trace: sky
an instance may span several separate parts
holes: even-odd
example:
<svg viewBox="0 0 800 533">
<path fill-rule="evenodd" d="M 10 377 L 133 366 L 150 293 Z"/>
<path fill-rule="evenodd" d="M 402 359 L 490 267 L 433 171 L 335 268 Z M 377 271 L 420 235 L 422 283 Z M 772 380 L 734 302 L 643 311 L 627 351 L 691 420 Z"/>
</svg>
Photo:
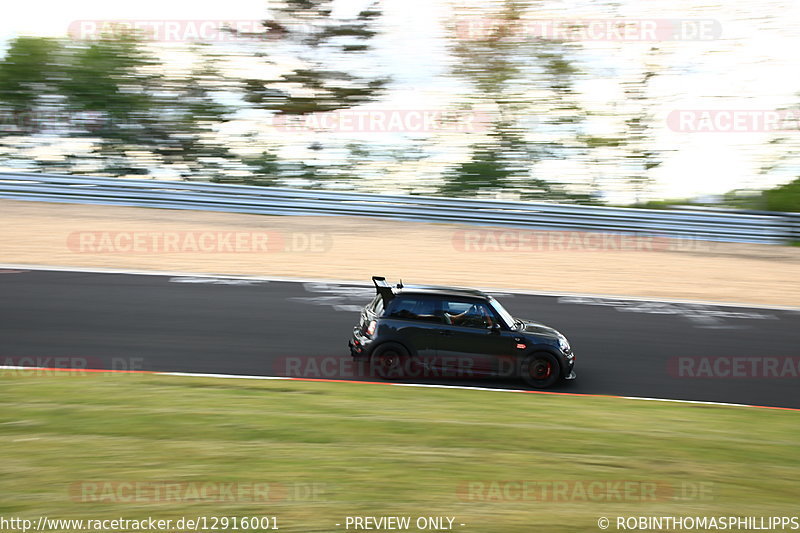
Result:
<svg viewBox="0 0 800 533">
<path fill-rule="evenodd" d="M 667 118 L 677 110 L 754 110 L 767 111 L 800 104 L 800 70 L 796 54 L 800 47 L 800 2 L 789 0 L 726 0 L 699 2 L 695 0 L 618 0 L 616 16 L 631 19 L 700 19 L 716 21 L 722 33 L 716 39 L 700 41 L 656 43 L 661 51 L 657 58 L 663 73 L 652 81 L 656 144 L 667 149 L 663 164 L 654 171 L 656 196 L 674 198 L 718 194 L 735 188 L 771 186 L 794 177 L 786 171 L 767 178 L 757 172 L 763 158 L 771 157 L 768 132 L 721 132 L 691 133 L 671 130 Z M 452 14 L 452 5 L 471 5 L 478 9 L 485 2 L 474 0 L 383 0 L 385 33 L 376 40 L 380 60 L 390 67 L 396 83 L 383 105 L 388 108 L 444 106 L 465 88 L 454 86 L 452 79 L 443 76 L 449 67 L 442 27 Z M 29 0 L 6 6 L 0 20 L 0 44 L 17 35 L 65 36 L 71 22 L 78 20 L 132 19 L 145 20 L 261 20 L 270 6 L 266 0 L 235 0 L 208 3 L 184 0 L 155 0 L 117 1 L 79 0 L 63 1 Z M 622 99 L 619 81 L 639 66 L 654 43 L 585 41 L 580 57 L 585 71 L 577 86 L 584 106 L 600 114 L 590 125 L 600 133 L 621 118 L 617 105 Z M 551 0 L 536 18 L 607 18 L 608 9 L 605 2 L 586 0 Z M 572 160 L 543 162 L 537 171 L 569 181 L 583 179 L 589 172 L 597 172 Z M 334 13 L 348 18 L 369 4 L 369 0 L 337 0 Z M 613 175 L 618 169 L 603 168 L 601 172 Z M 786 133 L 794 138 L 800 134 L 796 129 Z"/>
</svg>

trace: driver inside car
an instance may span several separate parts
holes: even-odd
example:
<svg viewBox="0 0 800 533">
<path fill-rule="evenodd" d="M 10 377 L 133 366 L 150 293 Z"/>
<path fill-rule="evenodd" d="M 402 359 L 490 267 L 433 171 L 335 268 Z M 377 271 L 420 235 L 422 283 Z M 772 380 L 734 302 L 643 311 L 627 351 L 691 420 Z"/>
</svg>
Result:
<svg viewBox="0 0 800 533">
<path fill-rule="evenodd" d="M 493 322 L 491 316 L 485 306 L 473 304 L 473 305 L 463 312 L 458 314 L 450 314 L 449 312 L 445 312 L 445 317 L 448 323 L 455 325 L 473 325 L 482 324 L 486 327 L 493 327 Z"/>
</svg>

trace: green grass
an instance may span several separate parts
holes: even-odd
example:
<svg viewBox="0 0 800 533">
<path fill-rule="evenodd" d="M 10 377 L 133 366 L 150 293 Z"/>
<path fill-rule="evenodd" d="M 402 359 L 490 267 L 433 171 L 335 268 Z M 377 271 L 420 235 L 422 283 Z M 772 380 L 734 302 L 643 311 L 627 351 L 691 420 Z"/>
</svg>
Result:
<svg viewBox="0 0 800 533">
<path fill-rule="evenodd" d="M 800 477 L 800 412 L 648 402 L 631 400 L 398 387 L 368 384 L 338 384 L 107 374 L 45 376 L 7 371 L 0 379 L 0 516 L 71 518 L 177 518 L 183 516 L 277 516 L 282 531 L 340 531 L 347 515 L 456 516 L 457 531 L 493 532 L 532 531 L 596 531 L 599 516 L 660 515 L 783 515 L 797 513 L 797 481 Z M 252 482 L 303 488 L 315 483 L 319 494 L 314 498 L 289 498 L 271 502 L 235 501 L 79 502 L 70 496 L 70 488 L 81 481 L 180 482 Z M 569 497 L 564 501 L 473 501 L 458 492 L 463 483 L 507 480 L 550 481 L 638 480 L 665 486 L 705 486 L 707 495 L 683 500 L 667 495 L 652 501 L 586 501 Z"/>
</svg>

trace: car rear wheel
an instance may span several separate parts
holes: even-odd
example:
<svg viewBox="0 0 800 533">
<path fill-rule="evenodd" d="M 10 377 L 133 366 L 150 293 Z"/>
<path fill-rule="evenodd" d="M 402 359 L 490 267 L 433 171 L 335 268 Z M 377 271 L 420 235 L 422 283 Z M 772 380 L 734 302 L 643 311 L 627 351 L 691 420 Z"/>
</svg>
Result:
<svg viewBox="0 0 800 533">
<path fill-rule="evenodd" d="M 383 379 L 392 380 L 400 379 L 404 377 L 408 369 L 410 358 L 408 351 L 401 345 L 394 343 L 388 343 L 378 346 L 371 355 L 371 370 L 379 377 Z"/>
<path fill-rule="evenodd" d="M 520 377 L 529 385 L 535 388 L 546 388 L 551 386 L 556 383 L 560 376 L 560 368 L 557 359 L 551 354 L 547 352 L 539 352 L 526 356 L 522 361 L 520 367 Z"/>
</svg>

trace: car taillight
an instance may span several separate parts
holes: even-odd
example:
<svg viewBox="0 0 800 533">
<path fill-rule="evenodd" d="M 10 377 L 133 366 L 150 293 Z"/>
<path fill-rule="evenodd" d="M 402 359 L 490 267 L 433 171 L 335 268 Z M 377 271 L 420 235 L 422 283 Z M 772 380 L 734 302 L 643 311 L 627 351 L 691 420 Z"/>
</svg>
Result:
<svg viewBox="0 0 800 533">
<path fill-rule="evenodd" d="M 374 334 L 376 326 L 376 320 L 371 320 L 366 330 L 366 335 L 371 336 Z"/>
</svg>

